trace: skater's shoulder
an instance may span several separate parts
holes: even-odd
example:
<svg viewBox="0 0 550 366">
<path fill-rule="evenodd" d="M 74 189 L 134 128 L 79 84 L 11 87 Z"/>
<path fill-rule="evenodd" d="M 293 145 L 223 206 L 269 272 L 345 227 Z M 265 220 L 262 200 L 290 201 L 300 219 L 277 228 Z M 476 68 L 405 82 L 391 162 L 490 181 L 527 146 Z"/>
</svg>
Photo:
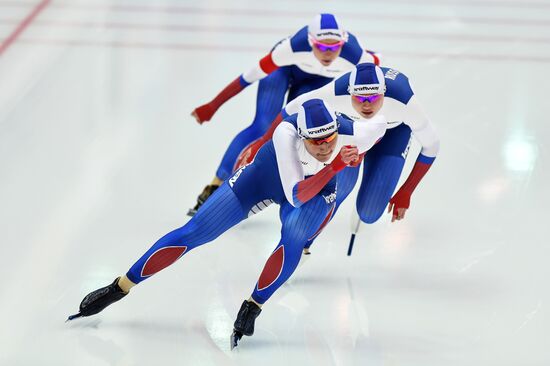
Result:
<svg viewBox="0 0 550 366">
<path fill-rule="evenodd" d="M 343 45 L 341 53 L 339 57 L 344 59 L 355 65 L 359 62 L 364 52 L 365 52 L 354 35 L 348 32 L 348 38 L 344 45 Z"/>
<path fill-rule="evenodd" d="M 347 72 L 333 81 L 334 85 L 334 95 L 337 96 L 343 96 L 350 95 L 348 89 L 350 76 L 351 72 Z"/>
<path fill-rule="evenodd" d="M 302 28 L 292 36 L 290 38 L 290 42 L 291 48 L 293 52 L 308 52 L 313 50 L 309 42 L 308 37 L 308 28 L 309 27 L 305 26 Z"/>
<path fill-rule="evenodd" d="M 290 133 L 294 133 L 297 129 L 297 117 L 298 115 L 299 114 L 295 113 L 290 115 L 285 116 L 281 122 L 275 129 L 274 136 L 282 134 L 287 135 Z"/>
<path fill-rule="evenodd" d="M 383 72 L 386 85 L 385 97 L 394 99 L 404 104 L 407 104 L 414 94 L 408 77 L 402 72 L 393 68 L 381 67 Z"/>
<path fill-rule="evenodd" d="M 282 122 L 286 122 L 291 125 L 295 129 L 297 129 L 297 125 L 298 113 L 294 113 L 285 117 Z"/>
<path fill-rule="evenodd" d="M 350 135 L 350 136 L 354 134 L 353 121 L 350 117 L 344 114 L 345 113 L 336 112 L 336 115 L 338 123 L 338 134 L 341 135 Z"/>
</svg>

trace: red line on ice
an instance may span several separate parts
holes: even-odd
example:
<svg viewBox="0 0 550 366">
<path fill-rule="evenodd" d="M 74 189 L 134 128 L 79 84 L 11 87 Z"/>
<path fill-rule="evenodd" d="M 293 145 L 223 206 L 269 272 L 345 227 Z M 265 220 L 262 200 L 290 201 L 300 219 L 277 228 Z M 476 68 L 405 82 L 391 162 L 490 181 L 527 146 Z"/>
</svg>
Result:
<svg viewBox="0 0 550 366">
<path fill-rule="evenodd" d="M 55 9 L 100 10 L 128 13 L 135 12 L 152 13 L 150 12 L 171 13 L 217 15 L 226 17 L 231 16 L 280 17 L 298 17 L 308 20 L 312 15 L 312 11 L 296 11 L 253 9 L 213 8 L 202 8 L 186 6 L 162 6 L 150 4 L 139 5 L 129 4 L 116 5 L 98 4 L 74 4 L 67 2 L 60 3 L 56 2 Z M 378 14 L 343 11 L 337 13 L 341 18 L 360 19 L 367 21 L 388 21 L 439 22 L 443 21 L 450 22 L 466 23 L 495 24 L 507 26 L 521 25 L 524 26 L 550 26 L 550 22 L 546 19 L 506 18 L 488 17 L 474 17 L 451 15 L 420 15 L 401 14 Z M 549 7 L 544 3 L 526 3 L 533 7 Z M 521 2 L 511 2 L 506 4 L 518 4 Z M 12 0 L 5 4 L 13 4 Z M 506 3 L 497 3 L 501 5 Z"/>
<path fill-rule="evenodd" d="M 31 39 L 23 38 L 19 42 L 31 44 L 46 44 L 63 46 L 86 47 L 105 47 L 118 48 L 141 49 L 178 50 L 226 51 L 231 52 L 248 52 L 261 53 L 265 52 L 265 47 L 221 45 L 191 44 L 177 43 L 168 43 L 164 44 L 160 43 L 131 42 L 115 41 L 99 41 L 77 40 L 49 39 Z M 519 61 L 543 63 L 550 63 L 550 57 L 529 55 L 511 55 L 513 54 L 500 55 L 460 53 L 455 54 L 443 53 L 445 54 L 395 51 L 396 52 L 389 52 L 385 53 L 389 56 L 424 58 L 432 58 L 478 60 L 501 61 Z"/>
<path fill-rule="evenodd" d="M 27 15 L 19 24 L 15 29 L 3 42 L 0 46 L 0 56 L 7 50 L 28 27 L 32 22 L 44 9 L 50 2 L 52 0 L 43 0 L 38 4 L 36 5 L 32 12 Z"/>
<path fill-rule="evenodd" d="M 177 24 L 131 23 L 121 22 L 86 22 L 42 19 L 34 22 L 33 26 L 89 28 L 115 29 L 163 31 L 176 32 L 215 32 L 228 33 L 275 34 L 282 35 L 291 33 L 292 29 L 262 28 L 257 28 L 233 26 L 213 26 L 207 25 L 201 26 Z M 550 37 L 534 37 L 498 35 L 464 34 L 436 34 L 424 32 L 402 32 L 372 31 L 364 30 L 354 34 L 365 33 L 368 39 L 376 37 L 399 38 L 428 39 L 434 40 L 480 42 L 503 42 L 508 43 L 512 42 L 531 43 L 550 43 Z M 17 22 L 18 20 L 6 18 L 0 18 L 0 24 L 8 24 Z"/>
</svg>

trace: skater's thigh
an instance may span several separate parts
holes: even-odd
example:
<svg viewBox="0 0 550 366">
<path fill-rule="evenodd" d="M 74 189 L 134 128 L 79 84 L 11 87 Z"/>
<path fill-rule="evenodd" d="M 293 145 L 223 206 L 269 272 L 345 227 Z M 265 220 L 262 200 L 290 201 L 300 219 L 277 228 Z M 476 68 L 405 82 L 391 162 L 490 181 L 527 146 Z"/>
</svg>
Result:
<svg viewBox="0 0 550 366">
<path fill-rule="evenodd" d="M 389 131 L 379 143 L 366 154 L 363 165 L 363 175 L 356 203 L 358 213 L 362 221 L 366 223 L 373 223 L 379 219 L 388 203 L 393 193 L 398 182 L 403 169 L 411 135 L 410 129 L 406 124 Z"/>
</svg>

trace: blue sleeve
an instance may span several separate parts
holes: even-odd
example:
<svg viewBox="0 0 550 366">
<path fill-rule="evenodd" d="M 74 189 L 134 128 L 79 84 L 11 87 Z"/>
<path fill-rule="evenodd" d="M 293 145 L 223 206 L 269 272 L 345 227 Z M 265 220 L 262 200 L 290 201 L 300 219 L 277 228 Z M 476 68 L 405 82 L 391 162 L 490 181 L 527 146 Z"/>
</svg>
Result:
<svg viewBox="0 0 550 366">
<path fill-rule="evenodd" d="M 342 48 L 341 52 L 340 57 L 345 59 L 354 65 L 358 64 L 364 51 L 359 44 L 356 37 L 350 33 L 348 33 L 349 38 Z"/>
<path fill-rule="evenodd" d="M 288 116 L 289 118 L 289 114 L 287 113 L 285 108 L 283 108 L 281 112 L 282 118 L 284 121 Z"/>
<path fill-rule="evenodd" d="M 285 117 L 283 114 L 283 120 L 293 125 L 296 130 L 297 128 L 297 118 L 298 114 L 296 113 L 292 115 L 288 115 L 288 113 Z"/>
<path fill-rule="evenodd" d="M 337 114 L 338 128 L 338 133 L 341 135 L 347 135 L 352 136 L 354 131 L 353 124 L 353 122 L 349 117 L 342 113 Z"/>
<path fill-rule="evenodd" d="M 293 52 L 307 52 L 312 50 L 311 46 L 309 45 L 308 36 L 307 26 L 306 26 L 301 29 L 293 36 L 292 36 L 290 40 L 291 48 Z"/>
<path fill-rule="evenodd" d="M 396 100 L 404 104 L 407 104 L 414 94 L 414 93 L 410 85 L 408 77 L 404 74 L 397 70 L 388 68 L 382 67 L 382 71 L 384 72 L 386 87 L 385 97 L 388 97 Z"/>
<path fill-rule="evenodd" d="M 348 88 L 349 84 L 349 80 L 351 72 L 349 72 L 345 74 L 336 79 L 334 83 L 335 87 L 334 92 L 334 96 L 349 95 Z"/>
<path fill-rule="evenodd" d="M 416 161 L 419 162 L 430 165 L 434 162 L 435 158 L 436 157 L 429 157 L 424 155 L 420 153 Z"/>
<path fill-rule="evenodd" d="M 248 82 L 244 79 L 242 73 L 239 78 L 239 81 L 242 87 L 244 88 L 250 85 L 251 83 Z"/>
</svg>

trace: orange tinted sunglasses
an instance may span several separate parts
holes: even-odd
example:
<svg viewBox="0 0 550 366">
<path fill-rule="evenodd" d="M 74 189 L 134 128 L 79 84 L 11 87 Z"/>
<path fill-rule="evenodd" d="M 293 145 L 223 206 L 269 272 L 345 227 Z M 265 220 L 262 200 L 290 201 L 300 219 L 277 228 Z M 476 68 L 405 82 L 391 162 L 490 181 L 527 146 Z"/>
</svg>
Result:
<svg viewBox="0 0 550 366">
<path fill-rule="evenodd" d="M 306 139 L 307 142 L 313 145 L 321 145 L 324 143 L 329 143 L 334 140 L 337 136 L 337 134 L 335 131 L 334 133 L 324 138 L 316 139 Z"/>
</svg>

